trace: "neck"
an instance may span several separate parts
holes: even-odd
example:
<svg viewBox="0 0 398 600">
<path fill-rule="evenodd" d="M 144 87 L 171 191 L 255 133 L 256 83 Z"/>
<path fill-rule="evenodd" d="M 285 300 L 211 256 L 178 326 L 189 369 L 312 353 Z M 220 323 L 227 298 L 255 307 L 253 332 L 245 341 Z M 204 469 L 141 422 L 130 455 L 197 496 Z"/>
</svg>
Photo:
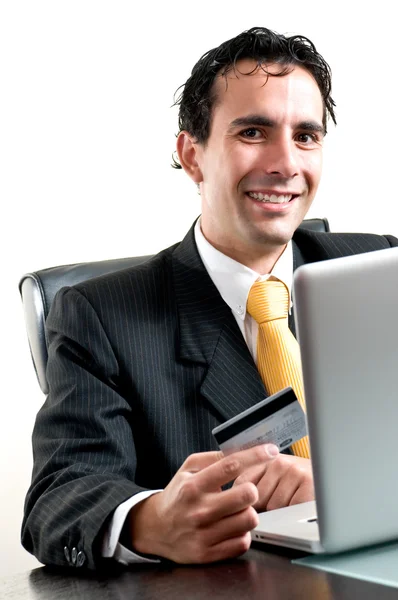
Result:
<svg viewBox="0 0 398 600">
<path fill-rule="evenodd" d="M 218 250 L 227 256 L 251 269 L 257 273 L 263 275 L 271 273 L 275 264 L 286 248 L 286 244 L 281 246 L 266 247 L 262 246 L 260 251 L 256 252 L 252 250 L 242 249 L 238 249 L 234 246 L 226 245 L 210 239 L 204 234 L 203 234 L 209 243 Z"/>
</svg>

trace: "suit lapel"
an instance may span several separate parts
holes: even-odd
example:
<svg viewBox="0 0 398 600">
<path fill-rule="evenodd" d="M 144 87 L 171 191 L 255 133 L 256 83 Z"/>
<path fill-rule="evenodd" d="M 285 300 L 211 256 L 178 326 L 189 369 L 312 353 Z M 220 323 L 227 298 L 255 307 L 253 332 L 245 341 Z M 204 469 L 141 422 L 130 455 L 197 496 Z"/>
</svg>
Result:
<svg viewBox="0 0 398 600">
<path fill-rule="evenodd" d="M 201 392 L 219 411 L 225 419 L 229 419 L 257 403 L 268 396 L 266 390 L 246 344 L 236 322 L 231 314 L 231 321 L 225 323 L 222 329 L 211 361 L 205 378 L 201 387 Z"/>
<path fill-rule="evenodd" d="M 298 245 L 293 238 L 292 242 L 293 248 L 293 272 L 301 265 L 305 264 L 305 260 Z M 294 314 L 293 309 L 290 314 L 288 319 L 289 327 L 295 337 L 296 337 L 296 331 L 294 318 Z M 292 291 L 292 302 L 294 305 L 294 299 L 293 288 Z"/>
<path fill-rule="evenodd" d="M 201 387 L 201 393 L 216 409 L 224 419 L 228 419 L 263 399 L 267 395 L 262 381 L 238 326 L 229 308 L 223 300 L 208 274 L 199 256 L 194 239 L 193 227 L 173 253 L 173 273 L 179 320 L 179 360 L 200 363 L 208 366 Z"/>
</svg>

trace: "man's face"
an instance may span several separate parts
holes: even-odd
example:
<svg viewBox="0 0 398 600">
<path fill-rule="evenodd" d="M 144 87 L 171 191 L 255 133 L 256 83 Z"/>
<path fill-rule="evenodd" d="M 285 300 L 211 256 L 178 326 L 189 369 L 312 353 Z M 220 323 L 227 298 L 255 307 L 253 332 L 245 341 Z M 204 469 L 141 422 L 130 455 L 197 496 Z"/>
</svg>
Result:
<svg viewBox="0 0 398 600">
<path fill-rule="evenodd" d="M 295 67 L 289 74 L 282 76 L 268 76 L 259 68 L 251 75 L 242 75 L 253 69 L 255 63 L 249 59 L 238 62 L 236 74 L 232 69 L 226 78 L 219 76 L 216 81 L 217 100 L 213 109 L 209 140 L 204 144 L 194 144 L 198 168 L 193 178 L 200 186 L 202 205 L 202 229 L 205 236 L 214 246 L 240 261 L 248 263 L 251 257 L 258 257 L 263 253 L 282 249 L 306 214 L 313 200 L 320 180 L 322 164 L 322 145 L 324 134 L 322 97 L 314 78 L 302 67 Z M 267 65 L 270 73 L 280 71 L 280 66 Z M 242 260 L 246 255 L 249 260 Z"/>
</svg>

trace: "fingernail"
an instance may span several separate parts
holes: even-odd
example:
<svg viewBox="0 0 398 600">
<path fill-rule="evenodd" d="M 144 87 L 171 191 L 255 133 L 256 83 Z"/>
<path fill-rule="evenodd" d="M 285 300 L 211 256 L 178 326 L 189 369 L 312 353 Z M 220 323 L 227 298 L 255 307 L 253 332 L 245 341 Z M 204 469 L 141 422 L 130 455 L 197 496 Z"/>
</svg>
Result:
<svg viewBox="0 0 398 600">
<path fill-rule="evenodd" d="M 269 456 L 274 457 L 278 455 L 279 454 L 279 450 L 277 446 L 273 444 L 269 444 L 267 447 L 267 451 L 269 455 Z"/>
</svg>

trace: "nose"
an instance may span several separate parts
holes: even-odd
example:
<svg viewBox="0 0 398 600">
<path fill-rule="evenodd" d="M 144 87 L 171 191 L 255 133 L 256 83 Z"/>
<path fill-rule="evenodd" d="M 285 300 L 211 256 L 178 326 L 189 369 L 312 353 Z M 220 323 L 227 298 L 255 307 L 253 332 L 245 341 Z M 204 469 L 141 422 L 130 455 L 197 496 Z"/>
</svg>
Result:
<svg viewBox="0 0 398 600">
<path fill-rule="evenodd" d="M 292 178 L 299 174 L 298 157 L 298 151 L 293 139 L 280 139 L 280 138 L 266 145 L 266 155 L 264 158 L 264 163 L 265 169 L 268 174 L 273 174 L 282 176 L 286 178 Z"/>
</svg>

